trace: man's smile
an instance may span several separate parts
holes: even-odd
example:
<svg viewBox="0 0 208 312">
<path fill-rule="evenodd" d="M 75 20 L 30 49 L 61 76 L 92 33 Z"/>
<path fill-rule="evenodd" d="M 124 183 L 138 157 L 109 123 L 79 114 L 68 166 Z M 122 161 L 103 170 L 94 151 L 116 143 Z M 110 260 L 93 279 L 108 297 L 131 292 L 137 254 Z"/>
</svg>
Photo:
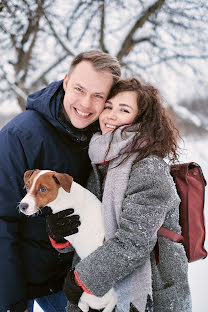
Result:
<svg viewBox="0 0 208 312">
<path fill-rule="evenodd" d="M 82 118 L 86 118 L 90 115 L 92 114 L 90 113 L 82 112 L 82 111 L 76 108 L 74 108 L 74 110 L 77 116 Z"/>
</svg>

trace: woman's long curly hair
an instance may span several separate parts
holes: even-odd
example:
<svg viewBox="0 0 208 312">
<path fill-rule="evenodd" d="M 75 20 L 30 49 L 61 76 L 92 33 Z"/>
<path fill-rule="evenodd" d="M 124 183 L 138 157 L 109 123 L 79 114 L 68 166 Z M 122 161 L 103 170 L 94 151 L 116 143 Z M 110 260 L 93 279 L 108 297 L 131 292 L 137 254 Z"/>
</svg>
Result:
<svg viewBox="0 0 208 312">
<path fill-rule="evenodd" d="M 126 130 L 135 131 L 133 142 L 127 156 L 124 160 L 130 157 L 133 152 L 139 151 L 139 154 L 136 160 L 136 162 L 150 155 L 156 155 L 163 158 L 168 157 L 169 161 L 175 163 L 178 159 L 178 155 L 177 153 L 178 145 L 177 141 L 180 137 L 179 132 L 171 119 L 168 115 L 166 110 L 162 103 L 162 99 L 158 90 L 150 84 L 134 78 L 121 80 L 111 89 L 108 99 L 112 98 L 121 92 L 128 91 L 133 91 L 137 93 L 137 101 L 139 112 L 133 123 L 124 127 L 122 134 L 124 134 Z M 110 144 L 108 150 L 110 149 Z"/>
</svg>

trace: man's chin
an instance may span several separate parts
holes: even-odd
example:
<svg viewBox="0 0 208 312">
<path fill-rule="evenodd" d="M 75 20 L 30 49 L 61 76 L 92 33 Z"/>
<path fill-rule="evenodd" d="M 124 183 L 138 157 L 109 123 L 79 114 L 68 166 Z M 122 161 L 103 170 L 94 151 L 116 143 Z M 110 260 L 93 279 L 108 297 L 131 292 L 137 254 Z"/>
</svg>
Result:
<svg viewBox="0 0 208 312">
<path fill-rule="evenodd" d="M 71 123 L 73 126 L 73 127 L 82 130 L 80 129 L 84 129 L 86 128 L 94 122 L 96 120 L 92 120 L 90 117 L 89 120 L 85 119 L 86 120 L 77 120 L 71 119 Z"/>
</svg>

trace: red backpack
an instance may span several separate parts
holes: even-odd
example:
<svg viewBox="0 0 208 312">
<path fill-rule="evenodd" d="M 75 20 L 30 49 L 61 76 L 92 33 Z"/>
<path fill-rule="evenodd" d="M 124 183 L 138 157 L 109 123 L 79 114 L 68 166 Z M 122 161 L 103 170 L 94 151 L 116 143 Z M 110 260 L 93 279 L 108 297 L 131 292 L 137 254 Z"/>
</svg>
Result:
<svg viewBox="0 0 208 312">
<path fill-rule="evenodd" d="M 197 163 L 191 162 L 189 163 L 172 165 L 170 172 L 176 185 L 177 191 L 181 201 L 179 208 L 180 224 L 182 232 L 180 235 L 175 232 L 162 227 L 158 231 L 158 236 L 162 236 L 170 239 L 175 242 L 181 242 L 184 246 L 189 263 L 204 258 L 207 256 L 207 252 L 204 247 L 205 235 L 204 205 L 205 191 L 206 182 L 201 167 Z"/>
</svg>

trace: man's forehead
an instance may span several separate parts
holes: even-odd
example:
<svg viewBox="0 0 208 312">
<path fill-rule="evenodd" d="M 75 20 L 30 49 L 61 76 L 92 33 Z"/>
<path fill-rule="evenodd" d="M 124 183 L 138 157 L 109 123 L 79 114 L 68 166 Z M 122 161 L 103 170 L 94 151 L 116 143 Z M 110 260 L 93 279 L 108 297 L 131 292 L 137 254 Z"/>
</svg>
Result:
<svg viewBox="0 0 208 312">
<path fill-rule="evenodd" d="M 102 93 L 106 94 L 107 91 L 108 93 L 113 83 L 113 79 L 112 74 L 108 69 L 101 71 L 97 71 L 90 62 L 85 62 L 83 61 L 75 66 L 75 67 L 69 75 L 69 82 L 70 80 L 73 85 L 78 85 L 83 88 L 89 90 L 94 93 Z"/>
</svg>

